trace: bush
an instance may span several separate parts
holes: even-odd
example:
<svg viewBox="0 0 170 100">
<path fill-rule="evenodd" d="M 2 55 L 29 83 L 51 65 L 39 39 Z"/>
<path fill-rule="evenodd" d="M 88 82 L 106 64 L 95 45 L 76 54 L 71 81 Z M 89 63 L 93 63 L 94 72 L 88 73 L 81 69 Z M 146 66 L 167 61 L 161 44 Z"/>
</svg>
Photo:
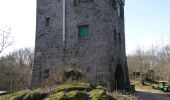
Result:
<svg viewBox="0 0 170 100">
<path fill-rule="evenodd" d="M 64 76 L 63 74 L 64 80 L 72 79 L 70 80 L 81 80 L 83 78 L 83 74 L 79 71 L 78 71 L 71 69 L 73 70 L 65 71 L 64 72 Z"/>
</svg>

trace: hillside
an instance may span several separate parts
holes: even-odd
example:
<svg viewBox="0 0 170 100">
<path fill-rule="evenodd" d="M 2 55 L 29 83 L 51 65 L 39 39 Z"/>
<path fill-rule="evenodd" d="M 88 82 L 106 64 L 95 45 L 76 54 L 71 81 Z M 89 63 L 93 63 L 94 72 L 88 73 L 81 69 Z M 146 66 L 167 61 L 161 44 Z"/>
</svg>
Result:
<svg viewBox="0 0 170 100">
<path fill-rule="evenodd" d="M 107 92 L 106 90 L 99 86 L 91 86 L 87 83 L 70 83 L 68 84 L 64 84 L 56 86 L 45 88 L 41 88 L 33 90 L 24 90 L 10 94 L 5 95 L 1 96 L 0 95 L 0 100 L 137 100 L 137 98 L 133 96 L 127 95 L 122 95 L 121 93 L 113 92 L 115 93 Z"/>
</svg>

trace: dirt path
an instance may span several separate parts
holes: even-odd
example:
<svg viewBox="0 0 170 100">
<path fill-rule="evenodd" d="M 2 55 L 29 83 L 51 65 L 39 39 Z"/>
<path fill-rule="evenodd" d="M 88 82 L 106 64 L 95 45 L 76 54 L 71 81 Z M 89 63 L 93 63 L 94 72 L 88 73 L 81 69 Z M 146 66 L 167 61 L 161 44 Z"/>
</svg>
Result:
<svg viewBox="0 0 170 100">
<path fill-rule="evenodd" d="M 133 94 L 138 97 L 139 97 L 139 100 L 170 100 L 170 94 L 168 93 L 164 93 L 160 91 L 147 91 L 139 89 L 136 89 L 136 92 Z"/>
</svg>

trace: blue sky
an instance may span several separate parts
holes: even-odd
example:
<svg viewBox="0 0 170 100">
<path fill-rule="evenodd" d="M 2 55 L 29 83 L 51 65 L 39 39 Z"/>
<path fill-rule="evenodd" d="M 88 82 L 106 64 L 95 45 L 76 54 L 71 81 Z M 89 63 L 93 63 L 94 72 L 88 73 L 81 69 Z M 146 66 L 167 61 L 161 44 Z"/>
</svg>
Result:
<svg viewBox="0 0 170 100">
<path fill-rule="evenodd" d="M 145 49 L 148 49 L 152 44 L 156 44 L 160 46 L 164 44 L 168 44 L 170 37 L 170 0 L 126 0 L 125 11 L 125 16 L 126 38 L 126 48 L 127 54 L 132 54 L 134 50 L 138 47 Z M 0 0 L 0 28 L 2 29 L 12 28 L 12 31 L 11 31 L 15 41 L 14 45 L 10 47 L 5 52 L 9 52 L 19 48 L 26 47 L 34 47 L 35 35 L 35 30 L 36 4 L 36 0 Z M 160 40 L 164 40 L 163 42 Z"/>
<path fill-rule="evenodd" d="M 146 49 L 151 45 L 157 45 L 168 44 L 168 40 L 170 37 L 170 0 L 126 0 L 125 13 L 125 18 L 126 24 L 125 22 L 126 30 L 126 41 L 127 53 L 133 53 L 131 52 L 135 50 L 135 48 L 140 47 Z M 162 40 L 164 40 L 163 42 L 162 44 Z"/>
</svg>

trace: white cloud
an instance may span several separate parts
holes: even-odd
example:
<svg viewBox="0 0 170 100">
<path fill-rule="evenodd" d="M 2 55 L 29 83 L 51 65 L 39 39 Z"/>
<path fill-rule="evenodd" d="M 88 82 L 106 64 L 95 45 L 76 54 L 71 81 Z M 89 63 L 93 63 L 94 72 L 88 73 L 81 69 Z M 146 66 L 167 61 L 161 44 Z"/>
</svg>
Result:
<svg viewBox="0 0 170 100">
<path fill-rule="evenodd" d="M 11 28 L 12 30 L 11 32 L 15 42 L 13 46 L 9 47 L 6 51 L 6 52 L 13 51 L 15 49 L 17 49 L 23 47 L 34 47 L 35 32 L 35 28 L 36 10 L 36 0 L 0 0 L 0 14 L 1 12 L 0 21 L 0 28 L 3 29 Z"/>
<path fill-rule="evenodd" d="M 152 37 L 146 36 L 148 37 L 134 38 L 128 39 L 126 42 L 126 48 L 127 54 L 131 54 L 134 53 L 137 48 L 141 48 L 141 49 L 145 50 L 145 51 L 150 49 L 152 45 L 154 46 L 158 46 L 160 48 L 168 44 L 170 40 L 170 37 L 167 35 L 165 35 L 161 37 Z"/>
</svg>

